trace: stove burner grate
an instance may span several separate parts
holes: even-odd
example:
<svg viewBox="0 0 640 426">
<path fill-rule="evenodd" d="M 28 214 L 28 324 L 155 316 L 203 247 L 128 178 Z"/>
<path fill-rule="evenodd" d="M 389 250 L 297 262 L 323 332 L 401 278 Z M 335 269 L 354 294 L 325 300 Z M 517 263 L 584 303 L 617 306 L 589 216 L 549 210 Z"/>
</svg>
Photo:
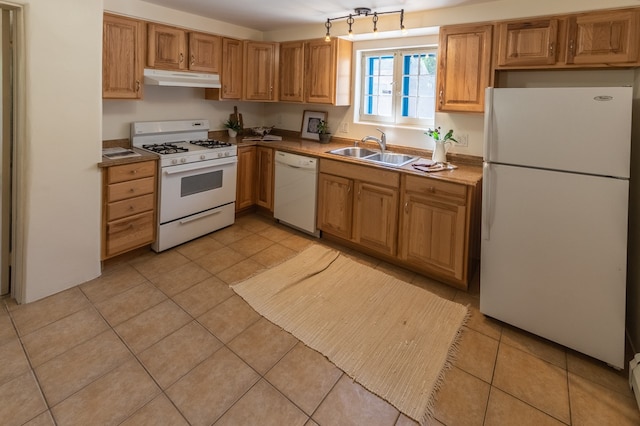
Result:
<svg viewBox="0 0 640 426">
<path fill-rule="evenodd" d="M 160 144 L 150 144 L 142 145 L 143 148 L 156 153 L 163 155 L 187 152 L 190 150 L 185 147 L 180 147 L 172 143 L 162 143 Z"/>
<path fill-rule="evenodd" d="M 219 140 L 208 139 L 206 140 L 198 140 L 190 141 L 191 144 L 208 148 L 215 149 L 213 148 L 227 147 L 231 146 L 231 143 L 219 141 Z"/>
</svg>

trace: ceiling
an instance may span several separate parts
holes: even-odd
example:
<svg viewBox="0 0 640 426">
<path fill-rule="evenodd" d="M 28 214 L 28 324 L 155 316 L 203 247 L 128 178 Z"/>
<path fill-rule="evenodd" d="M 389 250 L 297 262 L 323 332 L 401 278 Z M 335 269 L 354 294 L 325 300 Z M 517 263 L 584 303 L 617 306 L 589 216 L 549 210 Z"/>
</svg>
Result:
<svg viewBox="0 0 640 426">
<path fill-rule="evenodd" d="M 357 7 L 368 7 L 377 12 L 385 12 L 403 9 L 408 13 L 453 6 L 468 5 L 487 2 L 492 0 L 376 0 L 372 1 L 354 0 L 295 0 L 231 0 L 227 1 L 213 0 L 142 0 L 146 2 L 189 13 L 202 16 L 261 31 L 270 31 L 280 29 L 286 26 L 298 26 L 324 22 L 328 19 L 348 15 Z"/>
</svg>

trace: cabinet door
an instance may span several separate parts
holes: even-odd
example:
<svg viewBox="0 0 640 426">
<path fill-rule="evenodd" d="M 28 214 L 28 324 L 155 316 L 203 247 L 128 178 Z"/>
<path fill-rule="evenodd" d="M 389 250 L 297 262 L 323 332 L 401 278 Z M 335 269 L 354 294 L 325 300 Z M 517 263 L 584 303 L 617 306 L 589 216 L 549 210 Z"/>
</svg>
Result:
<svg viewBox="0 0 640 426">
<path fill-rule="evenodd" d="M 314 103 L 325 103 L 329 104 L 333 103 L 336 84 L 335 77 L 335 69 L 336 65 L 334 57 L 334 52 L 336 48 L 337 39 L 333 38 L 329 43 L 322 39 L 309 41 L 307 47 L 307 65 L 306 69 L 307 77 L 306 92 L 305 97 L 307 102 Z"/>
<path fill-rule="evenodd" d="M 109 14 L 104 14 L 103 25 L 103 56 L 102 60 L 103 74 L 102 96 L 106 99 L 141 99 L 143 95 L 143 87 L 142 83 L 144 63 L 144 23 L 136 20 Z"/>
<path fill-rule="evenodd" d="M 244 100 L 272 101 L 276 100 L 277 87 L 276 86 L 277 64 L 277 54 L 278 48 L 277 43 L 259 42 L 250 42 L 244 42 L 244 59 L 245 65 L 243 83 L 243 95 Z"/>
<path fill-rule="evenodd" d="M 274 168 L 273 161 L 274 157 L 274 153 L 273 149 L 265 147 L 257 147 L 257 167 L 258 181 L 256 195 L 256 203 L 260 206 L 266 208 L 270 211 L 273 211 L 273 189 L 274 179 L 273 181 Z"/>
<path fill-rule="evenodd" d="M 302 102 L 304 99 L 303 95 L 304 77 L 305 70 L 304 67 L 305 60 L 304 53 L 305 49 L 304 42 L 300 41 L 281 43 L 279 55 L 280 60 L 279 73 L 279 101 Z"/>
<path fill-rule="evenodd" d="M 237 186 L 236 187 L 236 211 L 238 211 L 253 206 L 255 203 L 255 192 L 256 184 L 255 180 L 256 162 L 256 146 L 250 146 L 248 147 L 242 147 L 238 148 Z"/>
<path fill-rule="evenodd" d="M 153 68 L 172 70 L 182 70 L 188 68 L 188 62 L 186 57 L 187 47 L 187 40 L 185 31 L 178 28 L 156 24 L 148 24 L 147 51 L 147 65 Z"/>
<path fill-rule="evenodd" d="M 484 108 L 484 96 L 485 88 L 490 85 L 490 62 L 492 30 L 492 25 L 466 25 L 460 26 L 441 27 L 440 31 L 438 57 L 438 94 L 437 111 L 446 111 L 482 112 Z"/>
<path fill-rule="evenodd" d="M 624 10 L 622 11 L 615 11 L 591 13 L 570 17 L 568 25 L 568 46 L 566 63 L 571 64 L 592 64 L 625 63 L 635 62 L 638 58 L 638 10 Z"/>
<path fill-rule="evenodd" d="M 220 76 L 221 82 L 221 89 L 206 89 L 205 93 L 208 99 L 241 99 L 242 95 L 243 61 L 243 52 L 242 41 L 236 39 L 222 38 L 222 55 Z"/>
<path fill-rule="evenodd" d="M 398 204 L 398 191 L 392 188 L 388 188 L 364 182 L 356 182 L 356 191 L 353 233 L 355 242 L 382 253 L 393 256 L 396 254 L 397 220 Z"/>
<path fill-rule="evenodd" d="M 215 35 L 193 32 L 189 32 L 189 69 L 195 71 L 199 71 L 211 73 L 220 73 L 221 44 L 221 37 Z"/>
<path fill-rule="evenodd" d="M 435 198 L 407 192 L 403 200 L 403 217 L 399 251 L 400 259 L 414 264 L 460 280 L 464 278 L 465 264 L 465 226 L 466 206 L 442 201 Z"/>
<path fill-rule="evenodd" d="M 345 239 L 351 239 L 352 233 L 353 197 L 353 181 L 349 179 L 344 178 L 323 173 L 320 173 L 318 183 L 318 200 L 317 227 L 323 231 Z"/>
<path fill-rule="evenodd" d="M 522 66 L 555 64 L 557 55 L 558 19 L 541 19 L 537 20 L 499 23 L 497 27 L 498 46 L 497 61 L 497 66 Z"/>
</svg>

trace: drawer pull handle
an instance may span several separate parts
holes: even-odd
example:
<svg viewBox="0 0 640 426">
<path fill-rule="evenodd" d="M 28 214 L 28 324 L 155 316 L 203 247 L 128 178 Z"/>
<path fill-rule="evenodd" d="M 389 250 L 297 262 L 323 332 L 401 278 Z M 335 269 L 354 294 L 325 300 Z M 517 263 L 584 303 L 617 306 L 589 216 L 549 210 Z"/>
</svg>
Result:
<svg viewBox="0 0 640 426">
<path fill-rule="evenodd" d="M 409 202 L 408 201 L 406 202 L 405 203 L 404 207 L 405 213 L 409 214 L 408 207 Z"/>
</svg>

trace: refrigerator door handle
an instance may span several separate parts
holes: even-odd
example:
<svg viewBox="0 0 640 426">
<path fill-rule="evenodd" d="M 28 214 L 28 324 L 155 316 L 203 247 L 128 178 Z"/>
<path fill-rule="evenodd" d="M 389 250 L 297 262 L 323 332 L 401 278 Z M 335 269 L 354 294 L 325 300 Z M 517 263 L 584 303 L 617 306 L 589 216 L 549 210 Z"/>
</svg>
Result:
<svg viewBox="0 0 640 426">
<path fill-rule="evenodd" d="M 482 226 L 481 237 L 485 240 L 490 240 L 490 217 L 492 200 L 491 197 L 491 164 L 486 162 L 483 165 L 483 169 L 482 210 L 481 214 Z"/>
<path fill-rule="evenodd" d="M 490 145 L 492 137 L 493 107 L 493 88 L 488 86 L 485 90 L 485 103 L 484 126 L 484 134 L 483 155 L 484 161 L 491 161 L 490 154 Z"/>
</svg>

